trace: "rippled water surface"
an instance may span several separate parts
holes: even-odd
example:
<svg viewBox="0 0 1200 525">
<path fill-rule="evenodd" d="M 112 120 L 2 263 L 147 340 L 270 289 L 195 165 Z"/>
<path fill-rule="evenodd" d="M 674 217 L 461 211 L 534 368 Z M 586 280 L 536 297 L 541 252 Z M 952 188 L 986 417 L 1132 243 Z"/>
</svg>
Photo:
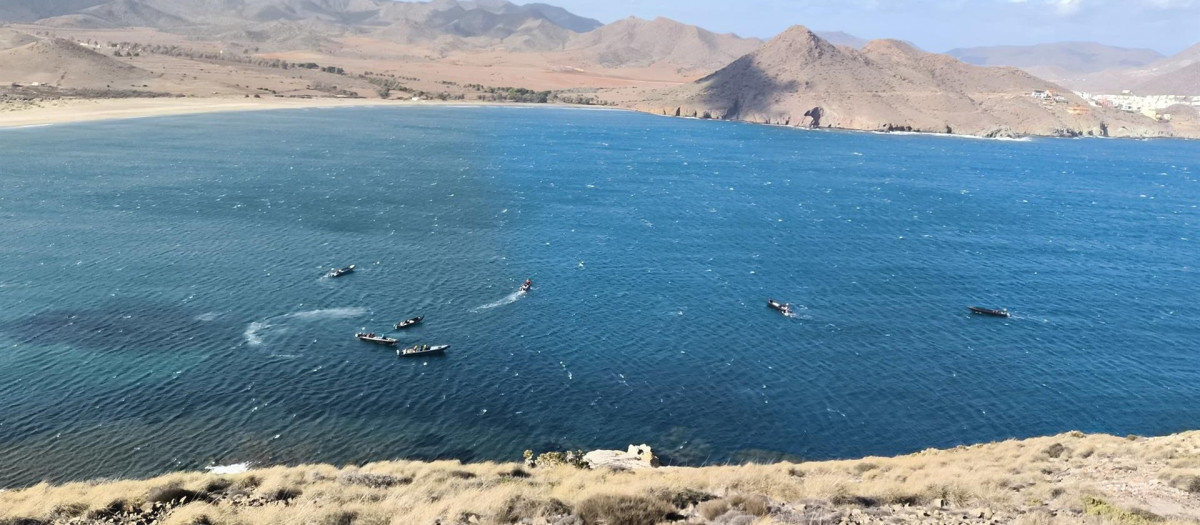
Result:
<svg viewBox="0 0 1200 525">
<path fill-rule="evenodd" d="M 157 472 L 232 463 L 354 462 L 401 457 L 517 460 L 525 448 L 610 448 L 648 441 L 677 464 L 777 457 L 822 458 L 882 454 L 1070 430 L 1155 434 L 1195 427 L 1200 418 L 1200 144 L 1180 141 L 1044 140 L 1021 142 L 803 131 L 719 122 L 687 121 L 620 112 L 506 108 L 416 108 L 286 111 L 147 119 L 0 131 L 0 466 L 0 485 Z M 351 336 L 421 313 L 426 324 L 398 335 L 402 342 L 452 344 L 446 357 L 405 360 Z M 1010 308 L 1013 319 L 971 317 L 969 304 Z M 768 296 L 797 305 L 793 319 L 766 309 Z M 337 280 L 321 277 L 328 268 L 356 263 L 361 271 Z M 512 294 L 526 277 L 535 280 L 530 294 Z"/>
</svg>

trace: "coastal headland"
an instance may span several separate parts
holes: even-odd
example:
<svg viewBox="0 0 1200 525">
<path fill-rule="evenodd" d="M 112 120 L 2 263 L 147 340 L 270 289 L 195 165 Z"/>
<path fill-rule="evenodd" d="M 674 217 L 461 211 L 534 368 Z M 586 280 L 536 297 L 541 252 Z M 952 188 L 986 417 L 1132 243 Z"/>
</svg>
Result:
<svg viewBox="0 0 1200 525">
<path fill-rule="evenodd" d="M 1200 519 L 1200 431 L 1158 437 L 1116 436 L 1073 432 L 1052 436 L 925 451 L 889 458 L 694 467 L 653 466 L 651 452 L 644 446 L 586 457 L 601 464 L 590 465 L 573 453 L 531 453 L 523 463 L 486 463 L 387 461 L 357 466 L 307 465 L 181 472 L 144 480 L 100 480 L 0 491 L 0 524 L 90 523 L 233 524 L 237 523 L 402 524 L 551 523 L 560 524 L 649 524 L 669 522 L 739 524 L 800 523 L 1110 524 L 1195 523 Z"/>
</svg>

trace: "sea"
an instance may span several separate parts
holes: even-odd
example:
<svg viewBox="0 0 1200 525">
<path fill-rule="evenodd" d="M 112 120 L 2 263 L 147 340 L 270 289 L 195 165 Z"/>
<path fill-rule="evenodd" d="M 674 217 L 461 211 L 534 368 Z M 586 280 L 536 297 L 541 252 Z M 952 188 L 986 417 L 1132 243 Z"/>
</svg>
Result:
<svg viewBox="0 0 1200 525">
<path fill-rule="evenodd" d="M 1200 143 L 1180 140 L 1034 139 L 1015 141 L 798 129 L 661 117 L 620 111 L 522 107 L 413 107 L 287 110 L 138 119 L 0 130 L 0 485 L 150 475 L 175 470 L 322 462 L 353 464 L 398 458 L 519 461 L 523 451 L 617 448 L 646 442 L 669 464 L 694 465 L 886 455 L 1069 431 L 1156 435 L 1197 428 L 1200 408 Z M 403 344 L 451 344 L 444 357 L 399 358 L 393 349 L 355 340 L 361 330 L 394 335 Z M 971 305 L 1010 310 L 1012 318 L 971 316 Z M 397 333 L 392 324 L 418 314 L 425 323 Z M 766 307 L 769 297 L 793 305 L 790 317 Z M 358 271 L 333 280 L 326 272 L 351 263 Z"/>
</svg>

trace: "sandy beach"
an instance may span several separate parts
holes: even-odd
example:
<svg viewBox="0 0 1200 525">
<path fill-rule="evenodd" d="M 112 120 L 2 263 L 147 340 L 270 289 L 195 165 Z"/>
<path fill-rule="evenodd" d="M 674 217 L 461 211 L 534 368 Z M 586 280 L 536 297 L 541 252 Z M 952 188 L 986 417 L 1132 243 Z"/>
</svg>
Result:
<svg viewBox="0 0 1200 525">
<path fill-rule="evenodd" d="M 68 99 L 48 100 L 19 105 L 13 104 L 0 104 L 0 128 L 10 128 L 105 120 L 209 113 L 329 107 L 402 106 L 449 104 L 441 102 L 385 100 L 373 99 L 336 99 L 328 98 L 296 99 L 270 98 L 258 99 L 236 98 L 131 98 L 127 99 Z"/>
</svg>

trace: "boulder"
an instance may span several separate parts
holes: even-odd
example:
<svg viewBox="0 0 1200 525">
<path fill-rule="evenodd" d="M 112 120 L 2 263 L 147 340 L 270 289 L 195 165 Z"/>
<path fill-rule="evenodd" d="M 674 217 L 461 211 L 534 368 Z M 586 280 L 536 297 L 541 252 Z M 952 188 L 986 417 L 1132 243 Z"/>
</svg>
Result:
<svg viewBox="0 0 1200 525">
<path fill-rule="evenodd" d="M 589 452 L 584 455 L 584 459 L 592 469 L 605 468 L 616 470 L 628 470 L 654 468 L 660 465 L 658 458 L 654 455 L 651 446 L 644 445 L 630 445 L 626 451 L 612 450 L 598 450 Z"/>
</svg>

